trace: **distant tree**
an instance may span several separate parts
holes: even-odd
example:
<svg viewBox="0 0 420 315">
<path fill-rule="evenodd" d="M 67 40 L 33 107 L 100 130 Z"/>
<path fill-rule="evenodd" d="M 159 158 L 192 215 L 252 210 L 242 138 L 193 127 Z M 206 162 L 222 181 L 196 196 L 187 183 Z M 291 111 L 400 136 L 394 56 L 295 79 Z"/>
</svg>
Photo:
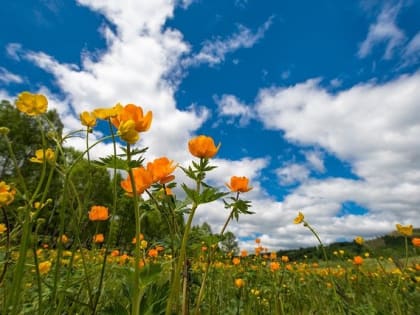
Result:
<svg viewBox="0 0 420 315">
<path fill-rule="evenodd" d="M 239 251 L 238 242 L 236 241 L 236 237 L 233 232 L 228 231 L 222 236 L 222 240 L 219 245 L 220 245 L 221 250 L 227 253 L 232 253 L 235 255 L 237 255 Z"/>
</svg>

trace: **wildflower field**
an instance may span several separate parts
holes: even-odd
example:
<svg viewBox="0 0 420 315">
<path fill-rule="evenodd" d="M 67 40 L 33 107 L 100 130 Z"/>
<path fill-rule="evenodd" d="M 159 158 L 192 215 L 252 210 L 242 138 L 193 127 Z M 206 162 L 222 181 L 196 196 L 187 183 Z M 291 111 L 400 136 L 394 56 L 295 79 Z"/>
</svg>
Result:
<svg viewBox="0 0 420 315">
<path fill-rule="evenodd" d="M 12 117 L 17 117 L 36 130 L 36 146 L 22 148 L 30 156 L 21 161 L 13 128 L 22 128 L 14 123 L 0 127 L 0 134 L 6 168 L 0 181 L 0 314 L 294 314 L 420 314 L 420 259 L 416 252 L 420 246 L 420 238 L 414 233 L 411 225 L 396 225 L 397 232 L 404 238 L 403 255 L 390 257 L 377 256 L 361 236 L 355 236 L 354 242 L 362 254 L 353 256 L 342 250 L 329 255 L 310 220 L 296 208 L 295 224 L 311 231 L 319 243 L 320 259 L 293 260 L 287 256 L 268 251 L 258 238 L 253 251 L 232 252 L 221 246 L 227 235 L 229 223 L 246 215 L 253 215 L 252 202 L 246 197 L 252 186 L 248 178 L 234 173 L 224 191 L 207 184 L 206 175 L 218 166 L 211 161 L 223 147 L 210 137 L 201 135 L 190 140 L 186 149 L 191 153 L 191 165 L 183 166 L 165 156 L 149 160 L 140 140 L 153 125 L 153 113 L 133 104 L 102 108 L 80 114 L 81 129 L 65 135 L 61 134 L 62 127 L 48 110 L 48 100 L 44 95 L 22 92 L 13 107 L 3 104 L 1 109 Z M 215 233 L 193 226 L 193 219 L 200 205 L 223 199 L 227 219 L 223 228 Z M 114 154 L 92 161 L 89 152 L 104 140 L 114 144 Z M 97 142 L 89 143 L 89 133 L 94 132 L 98 123 L 109 124 L 109 133 Z M 66 139 L 79 136 L 87 145 L 83 153 L 65 147 Z M 178 168 L 182 169 L 188 179 L 185 183 L 177 182 L 173 172 Z M 176 196 L 176 191 L 181 191 L 183 197 Z"/>
</svg>

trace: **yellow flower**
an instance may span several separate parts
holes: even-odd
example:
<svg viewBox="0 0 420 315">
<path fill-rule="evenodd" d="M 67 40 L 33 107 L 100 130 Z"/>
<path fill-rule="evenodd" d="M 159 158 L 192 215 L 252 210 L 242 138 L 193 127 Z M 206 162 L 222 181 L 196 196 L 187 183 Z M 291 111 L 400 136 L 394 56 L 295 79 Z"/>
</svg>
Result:
<svg viewBox="0 0 420 315">
<path fill-rule="evenodd" d="M 289 262 L 289 257 L 287 256 L 282 256 L 281 259 L 282 262 L 285 263 Z"/>
<path fill-rule="evenodd" d="M 45 274 L 49 272 L 51 268 L 52 263 L 49 261 L 46 261 L 39 263 L 39 266 L 38 264 L 40 274 Z"/>
<path fill-rule="evenodd" d="M 69 238 L 66 236 L 68 235 L 62 234 L 61 239 L 61 243 L 63 244 L 67 244 L 69 242 Z"/>
<path fill-rule="evenodd" d="M 118 104 L 111 108 L 99 108 L 94 110 L 93 113 L 93 114 L 96 118 L 104 120 L 109 119 L 116 116 L 122 109 L 123 108 L 122 105 Z"/>
<path fill-rule="evenodd" d="M 120 138 L 130 144 L 135 144 L 139 139 L 139 134 L 135 129 L 135 123 L 132 119 L 127 121 L 121 122 L 118 129 L 118 133 L 117 133 L 120 137 Z"/>
<path fill-rule="evenodd" d="M 363 237 L 359 236 L 357 236 L 354 240 L 355 243 L 359 245 L 363 245 L 364 241 Z"/>
<path fill-rule="evenodd" d="M 80 114 L 80 116 L 81 124 L 89 128 L 91 128 L 95 126 L 96 124 L 96 118 L 94 114 L 86 111 L 85 111 Z"/>
<path fill-rule="evenodd" d="M 44 95 L 40 94 L 33 94 L 29 92 L 23 92 L 18 95 L 17 101 L 16 99 L 15 103 L 18 110 L 31 116 L 35 116 L 46 112 L 47 110 L 48 100 Z"/>
<path fill-rule="evenodd" d="M 89 214 L 89 220 L 94 221 L 104 221 L 108 219 L 109 217 L 108 213 L 108 209 L 107 207 L 94 205 L 95 206 L 92 206 L 90 211 Z"/>
<path fill-rule="evenodd" d="M 146 249 L 148 245 L 148 242 L 145 240 L 141 240 L 140 242 L 140 246 L 142 249 Z"/>
<path fill-rule="evenodd" d="M 55 158 L 55 154 L 53 150 L 49 148 L 45 150 L 45 156 L 44 154 L 44 150 L 42 149 L 40 149 L 35 152 L 35 156 L 30 158 L 30 161 L 34 163 L 43 163 L 44 161 L 44 156 L 49 163 L 53 163 Z"/>
<path fill-rule="evenodd" d="M 4 223 L 0 223 L 0 234 L 2 234 L 7 231 L 7 228 L 5 224 Z"/>
<path fill-rule="evenodd" d="M 405 236 L 411 236 L 413 233 L 413 226 L 411 225 L 403 226 L 400 224 L 396 224 L 397 231 L 401 234 Z"/>
<path fill-rule="evenodd" d="M 294 220 L 294 224 L 299 224 L 303 222 L 304 221 L 304 217 L 303 213 L 299 212 L 297 217 Z"/>
<path fill-rule="evenodd" d="M 253 188 L 249 186 L 249 180 L 248 178 L 244 176 L 242 177 L 232 176 L 230 180 L 230 184 L 226 184 L 227 187 L 233 192 L 242 192 L 242 193 L 250 191 Z"/>
<path fill-rule="evenodd" d="M 3 206 L 8 205 L 12 202 L 13 202 L 16 191 L 13 189 L 3 181 L 1 181 L 0 184 L 0 206 Z"/>
<path fill-rule="evenodd" d="M 221 144 L 219 143 L 217 147 L 215 146 L 214 141 L 211 137 L 201 135 L 199 136 L 194 138 L 189 141 L 188 145 L 190 153 L 194 156 L 200 158 L 210 158 L 214 157 L 217 153 L 219 149 Z"/>
</svg>

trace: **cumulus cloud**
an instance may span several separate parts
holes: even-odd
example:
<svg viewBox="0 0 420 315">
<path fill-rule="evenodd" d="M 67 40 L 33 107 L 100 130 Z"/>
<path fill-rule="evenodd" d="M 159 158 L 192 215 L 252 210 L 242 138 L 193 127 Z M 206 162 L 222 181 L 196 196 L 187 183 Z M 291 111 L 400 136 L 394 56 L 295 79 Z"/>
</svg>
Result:
<svg viewBox="0 0 420 315">
<path fill-rule="evenodd" d="M 196 54 L 184 60 L 184 66 L 196 66 L 202 64 L 209 64 L 211 67 L 224 61 L 227 54 L 242 48 L 249 48 L 255 45 L 260 39 L 264 37 L 266 31 L 268 30 L 272 23 L 272 18 L 269 18 L 263 25 L 259 27 L 257 31 L 253 32 L 248 28 L 242 25 L 238 25 L 238 31 L 232 35 L 225 39 L 217 38 L 205 41 L 200 51 Z"/>
<path fill-rule="evenodd" d="M 277 176 L 281 185 L 285 186 L 293 184 L 300 183 L 304 181 L 309 177 L 310 173 L 309 169 L 304 165 L 295 163 L 293 163 L 284 166 L 275 170 Z"/>
<path fill-rule="evenodd" d="M 235 123 L 237 119 L 241 127 L 246 126 L 250 121 L 253 115 L 253 111 L 252 107 L 245 104 L 240 101 L 236 96 L 224 94 L 219 98 L 215 96 L 215 100 L 218 106 L 218 112 L 219 116 L 231 118 L 227 122 L 231 124 Z"/>
<path fill-rule="evenodd" d="M 310 151 L 305 151 L 304 154 L 310 168 L 314 169 L 317 171 L 321 173 L 325 172 L 325 167 L 323 158 L 323 154 L 321 151 L 317 150 L 317 151 L 312 150 Z"/>
<path fill-rule="evenodd" d="M 371 24 L 366 38 L 360 45 L 358 52 L 359 58 L 364 58 L 368 56 L 376 45 L 383 43 L 386 43 L 385 53 L 383 57 L 390 60 L 393 56 L 396 49 L 404 43 L 405 35 L 403 31 L 397 26 L 396 21 L 399 12 L 401 8 L 401 4 L 393 6 L 387 4 L 382 10 L 375 23 Z"/>
<path fill-rule="evenodd" d="M 416 144 L 420 136 L 420 116 L 418 108 L 420 73 L 405 75 L 383 84 L 366 83 L 357 85 L 333 95 L 319 85 L 319 80 L 314 79 L 285 88 L 262 89 L 257 97 L 256 108 L 260 118 L 267 128 L 284 132 L 289 141 L 305 146 L 314 145 L 324 149 L 351 165 L 353 171 L 359 178 L 358 180 L 346 179 L 307 180 L 284 199 L 283 207 L 303 210 L 322 226 L 321 230 L 330 241 L 334 238 L 335 225 L 346 226 L 345 234 L 353 232 L 367 233 L 367 228 L 359 229 L 350 225 L 357 221 L 362 227 L 371 221 L 370 229 L 378 234 L 392 230 L 395 223 L 399 221 L 409 222 L 417 226 L 420 224 L 417 214 L 420 200 L 420 150 Z M 347 201 L 353 201 L 370 210 L 365 216 L 337 217 L 342 204 Z M 307 156 L 316 165 L 315 159 Z"/>
</svg>

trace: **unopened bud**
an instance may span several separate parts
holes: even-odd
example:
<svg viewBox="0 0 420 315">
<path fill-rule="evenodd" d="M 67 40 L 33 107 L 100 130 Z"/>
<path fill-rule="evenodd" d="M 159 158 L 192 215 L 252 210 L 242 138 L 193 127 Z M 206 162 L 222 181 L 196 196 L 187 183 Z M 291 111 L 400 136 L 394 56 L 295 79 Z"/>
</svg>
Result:
<svg viewBox="0 0 420 315">
<path fill-rule="evenodd" d="M 0 127 L 0 134 L 5 135 L 7 135 L 10 131 L 10 129 L 6 127 Z"/>
</svg>

